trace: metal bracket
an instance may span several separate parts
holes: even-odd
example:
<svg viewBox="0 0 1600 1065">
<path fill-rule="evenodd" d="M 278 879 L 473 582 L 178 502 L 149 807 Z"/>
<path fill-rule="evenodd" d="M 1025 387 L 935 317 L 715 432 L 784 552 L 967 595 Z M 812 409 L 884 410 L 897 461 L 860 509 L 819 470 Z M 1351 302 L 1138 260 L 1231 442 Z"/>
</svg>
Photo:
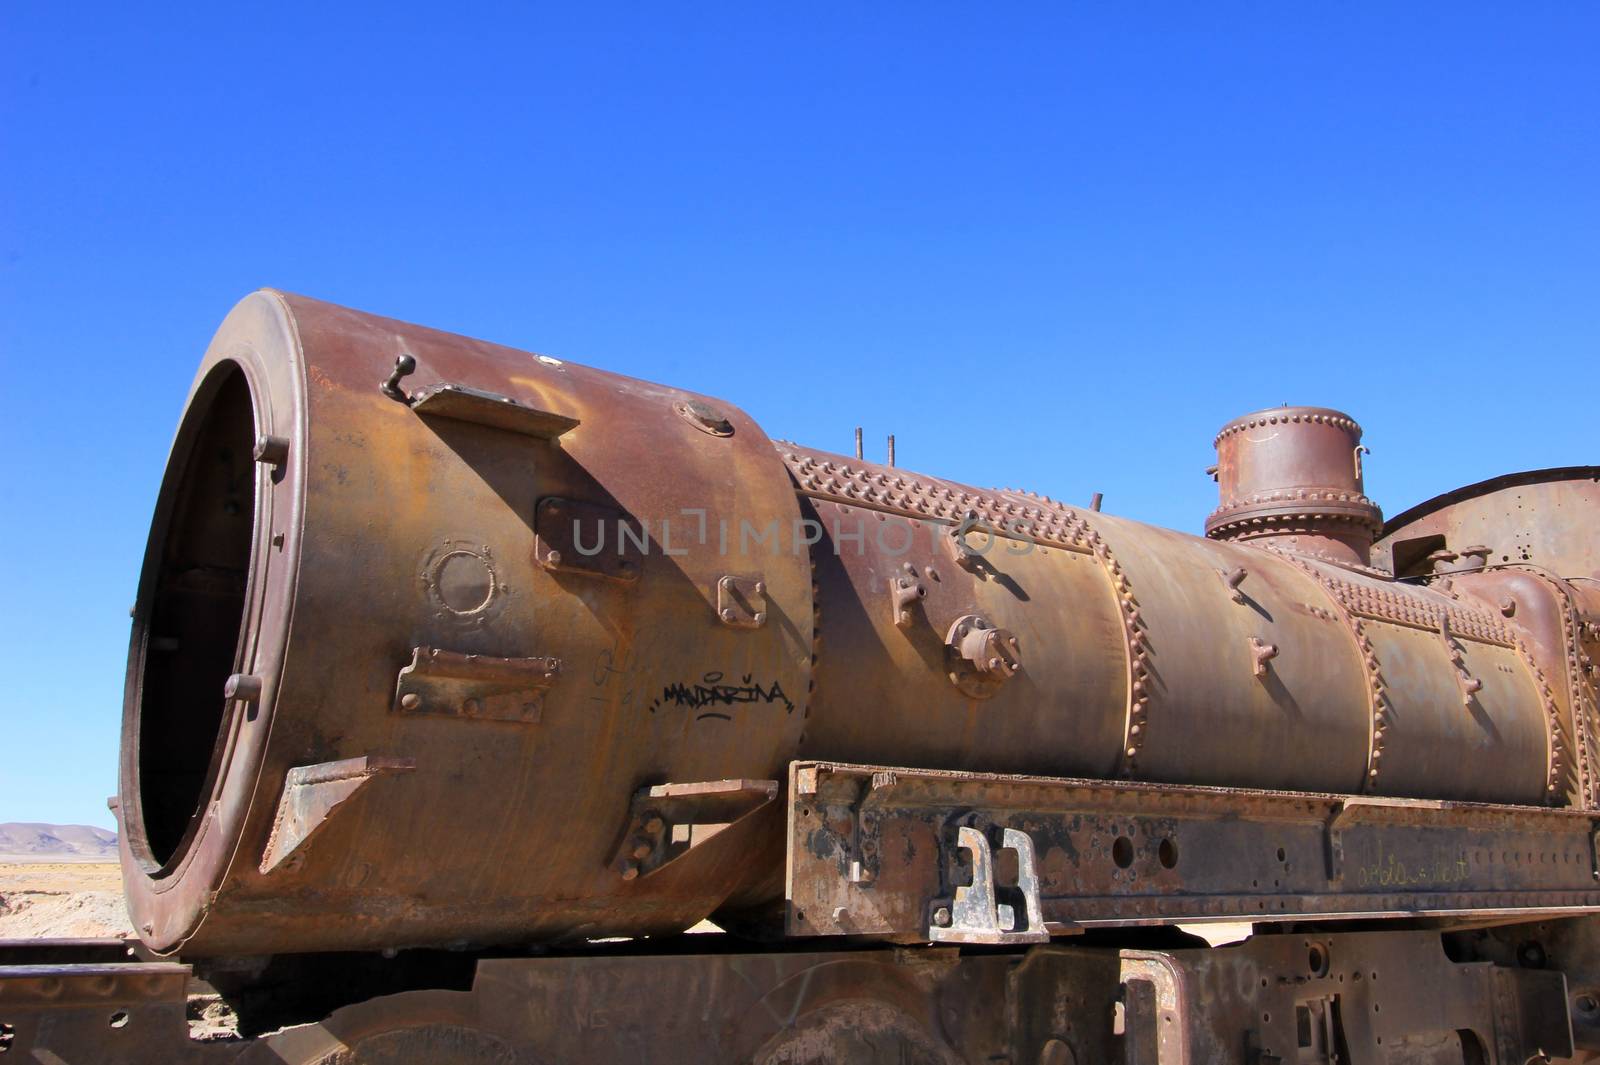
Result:
<svg viewBox="0 0 1600 1065">
<path fill-rule="evenodd" d="M 535 560 L 545 569 L 553 572 L 585 575 L 630 584 L 639 579 L 649 542 L 648 533 L 637 520 L 614 507 L 556 497 L 540 499 L 535 510 Z"/>
<path fill-rule="evenodd" d="M 717 616 L 723 624 L 737 628 L 760 628 L 767 619 L 766 585 L 760 577 L 749 578 L 726 575 L 719 578 L 717 588 Z"/>
<path fill-rule="evenodd" d="M 926 596 L 927 588 L 918 577 L 916 566 L 908 562 L 903 565 L 904 574 L 888 578 L 894 624 L 899 628 L 908 629 L 912 626 L 913 618 L 911 608 Z"/>
<path fill-rule="evenodd" d="M 367 756 L 292 768 L 288 771 L 270 835 L 259 866 L 261 873 L 269 873 L 290 859 L 307 840 L 325 824 L 335 809 L 359 791 L 376 774 L 412 771 L 416 765 L 413 759 L 376 756 Z"/>
<path fill-rule="evenodd" d="M 966 542 L 966 535 L 978 527 L 989 537 L 992 544 L 995 533 L 986 526 L 981 526 L 981 520 L 976 511 L 968 510 L 963 516 L 960 522 L 945 529 L 942 538 L 948 552 L 955 563 L 963 569 L 973 573 L 979 572 L 983 565 L 983 555 Z"/>
<path fill-rule="evenodd" d="M 398 672 L 393 712 L 401 714 L 427 714 L 472 719 L 535 723 L 541 720 L 543 696 L 559 674 L 561 660 L 548 657 L 522 658 L 500 658 L 441 650 L 429 647 L 415 647 L 412 662 Z"/>
<path fill-rule="evenodd" d="M 779 792 L 778 780 L 732 780 L 657 785 L 640 789 L 631 799 L 629 820 L 610 865 L 624 880 L 633 880 L 656 871 L 774 802 Z"/>
<path fill-rule="evenodd" d="M 413 393 L 409 401 L 413 410 L 420 415 L 475 423 L 547 440 L 555 440 L 580 424 L 580 419 L 530 407 L 511 397 L 456 384 L 445 383 Z"/>
<path fill-rule="evenodd" d="M 1241 566 L 1228 571 L 1217 571 L 1229 593 L 1231 601 L 1236 604 L 1243 604 L 1247 602 L 1247 596 L 1240 587 L 1250 574 L 1245 567 Z"/>
<path fill-rule="evenodd" d="M 1049 935 L 1044 927 L 1032 840 L 1025 832 L 1010 828 L 1003 829 L 1001 849 L 1009 849 L 1017 853 L 1018 869 L 1017 886 L 1024 898 L 1027 927 L 1018 931 L 1014 906 L 997 901 L 992 852 L 987 837 L 977 829 L 962 825 L 958 830 L 957 846 L 972 853 L 972 885 L 955 887 L 953 902 L 948 907 L 937 901 L 927 936 L 934 942 L 977 944 L 1001 944 L 1048 941 Z"/>
<path fill-rule="evenodd" d="M 1270 661 L 1280 653 L 1276 644 L 1269 643 L 1256 636 L 1250 636 L 1249 643 L 1251 648 L 1253 676 L 1259 679 L 1264 677 L 1268 674 Z"/>
</svg>

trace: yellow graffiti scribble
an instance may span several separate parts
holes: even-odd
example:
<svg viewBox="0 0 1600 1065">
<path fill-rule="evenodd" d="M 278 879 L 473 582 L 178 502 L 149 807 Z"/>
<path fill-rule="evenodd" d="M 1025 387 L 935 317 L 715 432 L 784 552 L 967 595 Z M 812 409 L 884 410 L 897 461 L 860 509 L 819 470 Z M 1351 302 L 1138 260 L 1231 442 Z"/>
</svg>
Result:
<svg viewBox="0 0 1600 1065">
<path fill-rule="evenodd" d="M 1439 886 L 1460 884 L 1469 880 L 1470 866 L 1464 854 L 1453 854 L 1441 849 L 1436 849 L 1432 858 L 1417 865 L 1409 866 L 1391 853 L 1386 855 L 1380 842 L 1376 862 L 1357 869 L 1357 876 L 1360 887 L 1411 887 L 1431 885 Z"/>
</svg>

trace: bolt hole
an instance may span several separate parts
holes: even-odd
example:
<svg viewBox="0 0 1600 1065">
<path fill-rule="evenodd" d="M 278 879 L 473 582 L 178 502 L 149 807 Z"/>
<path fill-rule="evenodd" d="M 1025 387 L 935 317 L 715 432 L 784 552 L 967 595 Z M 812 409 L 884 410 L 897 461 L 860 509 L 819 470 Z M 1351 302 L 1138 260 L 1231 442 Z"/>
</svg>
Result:
<svg viewBox="0 0 1600 1065">
<path fill-rule="evenodd" d="M 1126 869 L 1132 864 L 1134 856 L 1133 844 L 1127 836 L 1118 836 L 1115 840 L 1112 847 L 1112 857 L 1117 867 Z"/>
<path fill-rule="evenodd" d="M 1329 960 L 1328 953 L 1322 945 L 1313 943 L 1308 947 L 1307 960 L 1308 970 L 1314 977 L 1322 977 L 1327 974 Z"/>
<path fill-rule="evenodd" d="M 1576 1000 L 1576 1006 L 1579 1011 L 1585 1013 L 1593 1013 L 1600 1009 L 1600 1003 L 1593 995 L 1587 994 L 1580 994 Z"/>
<path fill-rule="evenodd" d="M 1276 851 L 1277 860 L 1281 863 L 1286 862 L 1287 855 L 1285 848 L 1279 847 Z"/>
<path fill-rule="evenodd" d="M 119 1010 L 110 1015 L 109 1022 L 110 1027 L 119 1029 L 125 1027 L 129 1022 L 129 1014 L 124 1010 Z"/>
<path fill-rule="evenodd" d="M 1160 863 L 1164 868 L 1171 869 L 1175 867 L 1178 861 L 1178 849 L 1174 840 L 1168 838 L 1161 841 L 1158 847 L 1158 858 Z"/>
</svg>

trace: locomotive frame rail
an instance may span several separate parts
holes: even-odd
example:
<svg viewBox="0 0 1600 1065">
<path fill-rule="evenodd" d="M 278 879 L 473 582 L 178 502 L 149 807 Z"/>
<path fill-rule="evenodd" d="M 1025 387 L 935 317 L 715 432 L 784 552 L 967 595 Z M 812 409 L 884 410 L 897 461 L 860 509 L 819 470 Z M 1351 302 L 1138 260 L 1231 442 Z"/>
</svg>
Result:
<svg viewBox="0 0 1600 1065">
<path fill-rule="evenodd" d="M 1073 933 L 1091 927 L 1230 920 L 1258 922 L 1395 917 L 1448 918 L 1457 923 L 1600 913 L 1600 817 L 1583 810 L 940 771 L 820 762 L 793 762 L 789 770 L 787 849 L 787 932 L 795 936 L 864 935 L 914 943 L 945 938 L 976 896 L 994 900 L 997 920 L 959 937 L 964 942 L 1004 943 Z M 1041 916 L 1043 928 L 1025 926 L 1024 913 Z"/>
</svg>

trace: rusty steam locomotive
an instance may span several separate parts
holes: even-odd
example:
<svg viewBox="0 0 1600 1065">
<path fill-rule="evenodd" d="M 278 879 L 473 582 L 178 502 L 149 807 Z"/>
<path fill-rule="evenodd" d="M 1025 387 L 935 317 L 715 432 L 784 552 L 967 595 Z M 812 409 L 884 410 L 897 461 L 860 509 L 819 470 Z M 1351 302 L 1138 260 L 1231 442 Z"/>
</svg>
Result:
<svg viewBox="0 0 1600 1065">
<path fill-rule="evenodd" d="M 1600 912 L 1600 754 L 1593 659 L 1600 649 L 1600 470 L 1587 466 L 1512 475 L 1441 496 L 1387 523 L 1363 490 L 1361 427 L 1337 410 L 1289 406 L 1234 419 L 1215 438 L 1220 504 L 1195 537 L 1014 490 L 986 490 L 767 438 L 743 411 L 717 400 L 273 291 L 243 300 L 218 330 L 191 391 L 158 501 L 133 618 L 117 811 L 137 960 L 91 943 L 0 959 L 0 1011 L 14 1048 L 70 1060 L 473 1061 L 1379 1062 L 1514 1062 L 1600 1051 L 1600 961 L 1589 915 Z M 1209 948 L 1177 926 L 1250 921 L 1259 934 L 1235 947 Z M 195 1000 L 221 1001 L 238 1016 L 227 1038 L 194 1039 Z M 729 933 L 679 936 L 708 917 Z"/>
</svg>

